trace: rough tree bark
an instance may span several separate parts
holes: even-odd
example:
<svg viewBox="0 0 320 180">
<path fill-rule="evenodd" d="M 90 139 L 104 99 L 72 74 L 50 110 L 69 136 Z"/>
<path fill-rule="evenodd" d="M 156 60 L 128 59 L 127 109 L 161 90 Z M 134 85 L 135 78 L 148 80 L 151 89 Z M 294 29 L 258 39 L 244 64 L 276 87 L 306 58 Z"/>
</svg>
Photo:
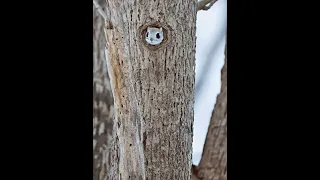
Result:
<svg viewBox="0 0 320 180">
<path fill-rule="evenodd" d="M 192 174 L 193 172 L 192 180 L 227 180 L 227 46 L 225 46 L 225 63 L 221 71 L 221 81 L 222 81 L 220 94 L 217 96 L 217 100 L 212 115 L 209 126 L 201 159 L 198 167 L 194 166 L 192 168 Z"/>
<path fill-rule="evenodd" d="M 114 150 L 112 158 L 112 168 L 110 174 L 110 179 L 125 179 L 158 180 L 170 179 L 189 180 L 191 176 L 191 155 L 192 151 L 194 88 L 195 76 L 196 15 L 197 11 L 197 0 L 179 0 L 175 1 L 169 0 L 133 0 L 129 1 L 115 0 L 107 0 L 106 14 L 108 18 L 106 24 L 106 34 L 108 53 L 108 70 L 115 102 L 114 141 Z M 165 31 L 163 44 L 157 46 L 146 45 L 144 40 L 145 30 L 147 26 L 163 27 Z"/>
<path fill-rule="evenodd" d="M 110 143 L 112 136 L 113 112 L 113 99 L 109 79 L 107 72 L 107 67 L 105 57 L 105 46 L 104 25 L 104 21 L 101 15 L 98 13 L 96 8 L 94 6 L 93 11 L 93 79 L 94 77 L 93 86 L 93 180 L 107 180 L 107 171 L 109 168 L 108 163 L 109 159 L 110 147 Z M 105 0 L 101 0 L 98 4 L 105 5 Z"/>
</svg>

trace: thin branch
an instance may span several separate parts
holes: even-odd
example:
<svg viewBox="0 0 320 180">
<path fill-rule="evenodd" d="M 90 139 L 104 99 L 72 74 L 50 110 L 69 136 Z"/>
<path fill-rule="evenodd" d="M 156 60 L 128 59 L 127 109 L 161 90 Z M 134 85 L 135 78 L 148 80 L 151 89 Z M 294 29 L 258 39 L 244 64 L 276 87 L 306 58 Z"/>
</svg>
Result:
<svg viewBox="0 0 320 180">
<path fill-rule="evenodd" d="M 202 155 L 200 162 L 198 166 L 192 166 L 192 180 L 205 180 L 212 179 L 227 180 L 227 41 L 225 45 L 225 52 L 224 65 L 221 71 L 221 87 L 220 92 L 216 99 L 216 103 L 213 110 L 208 129 Z M 227 40 L 227 35 L 225 39 Z"/>
<path fill-rule="evenodd" d="M 219 47 L 223 41 L 225 36 L 224 36 L 223 32 L 220 32 L 218 37 L 219 37 L 212 45 L 209 52 L 206 57 L 203 68 L 198 76 L 199 77 L 197 81 L 196 80 L 195 95 L 196 98 L 200 97 L 207 78 L 206 76 L 210 73 L 212 66 L 213 63 L 215 63 L 214 58 L 216 57 L 214 57 L 217 53 L 217 49 L 218 51 Z"/>
<path fill-rule="evenodd" d="M 219 1 L 217 0 L 203 0 L 199 2 L 198 1 L 197 11 L 202 10 L 209 10 L 215 2 Z"/>
<path fill-rule="evenodd" d="M 101 7 L 96 0 L 93 0 L 93 3 L 97 9 L 100 15 L 102 16 L 104 20 L 107 20 L 107 16 Z"/>
</svg>

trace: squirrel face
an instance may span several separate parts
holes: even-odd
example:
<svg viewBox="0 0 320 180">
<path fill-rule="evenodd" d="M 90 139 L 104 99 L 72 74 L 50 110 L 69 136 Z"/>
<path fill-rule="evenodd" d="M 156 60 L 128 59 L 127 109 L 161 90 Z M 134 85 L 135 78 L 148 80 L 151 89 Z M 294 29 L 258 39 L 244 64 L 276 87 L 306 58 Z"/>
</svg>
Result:
<svg viewBox="0 0 320 180">
<path fill-rule="evenodd" d="M 163 40 L 163 33 L 162 28 L 148 27 L 147 30 L 145 38 L 148 43 L 152 45 L 156 45 L 160 44 Z"/>
</svg>

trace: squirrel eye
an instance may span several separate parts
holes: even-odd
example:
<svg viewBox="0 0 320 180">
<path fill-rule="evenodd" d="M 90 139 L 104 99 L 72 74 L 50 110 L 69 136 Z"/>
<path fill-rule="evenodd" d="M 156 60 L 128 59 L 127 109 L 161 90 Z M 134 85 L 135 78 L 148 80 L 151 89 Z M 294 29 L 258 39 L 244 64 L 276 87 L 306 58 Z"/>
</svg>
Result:
<svg viewBox="0 0 320 180">
<path fill-rule="evenodd" d="M 160 34 L 158 32 L 156 35 L 157 40 L 158 39 L 160 39 Z"/>
<path fill-rule="evenodd" d="M 146 37 L 148 37 L 148 31 L 146 34 Z"/>
</svg>

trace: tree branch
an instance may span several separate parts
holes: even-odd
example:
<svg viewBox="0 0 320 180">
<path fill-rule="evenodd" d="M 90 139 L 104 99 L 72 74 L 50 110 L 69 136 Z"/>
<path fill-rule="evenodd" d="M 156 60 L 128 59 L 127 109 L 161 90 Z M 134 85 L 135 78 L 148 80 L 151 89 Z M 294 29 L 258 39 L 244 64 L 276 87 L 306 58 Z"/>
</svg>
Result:
<svg viewBox="0 0 320 180">
<path fill-rule="evenodd" d="M 93 3 L 97 9 L 97 10 L 101 16 L 102 16 L 104 20 L 107 20 L 107 16 L 101 7 L 96 0 L 93 0 Z"/>
<path fill-rule="evenodd" d="M 209 10 L 215 2 L 219 1 L 217 0 L 203 0 L 199 2 L 198 1 L 197 11 L 202 10 Z"/>
<path fill-rule="evenodd" d="M 203 150 L 202 157 L 198 166 L 192 166 L 192 180 L 213 180 L 217 179 L 222 180 L 227 180 L 227 118 L 227 43 L 226 41 L 225 50 L 225 63 L 221 71 L 221 88 L 220 93 L 217 97 L 216 103 L 213 111 L 208 130 Z"/>
</svg>

